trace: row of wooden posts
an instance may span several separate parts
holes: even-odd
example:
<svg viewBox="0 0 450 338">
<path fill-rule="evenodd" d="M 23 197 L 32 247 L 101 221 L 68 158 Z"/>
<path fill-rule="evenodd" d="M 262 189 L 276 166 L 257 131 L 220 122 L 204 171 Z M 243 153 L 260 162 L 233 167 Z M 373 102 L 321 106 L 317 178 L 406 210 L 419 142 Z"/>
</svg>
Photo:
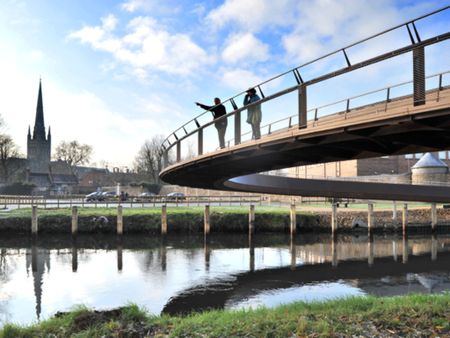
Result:
<svg viewBox="0 0 450 338">
<path fill-rule="evenodd" d="M 71 233 L 75 236 L 78 232 L 78 207 L 73 205 L 72 210 Z M 166 235 L 168 231 L 167 214 L 167 206 L 163 204 L 161 212 L 161 234 Z M 124 227 L 123 216 L 123 208 L 120 204 L 117 209 L 117 234 L 122 236 Z M 204 234 L 209 235 L 211 227 L 210 218 L 210 206 L 206 205 L 204 209 Z M 290 231 L 291 235 L 294 235 L 296 231 L 296 207 L 293 203 L 290 207 Z M 334 235 L 338 228 L 337 215 L 337 204 L 333 203 L 331 213 L 331 230 Z M 37 206 L 32 206 L 32 234 L 38 234 L 38 210 Z M 255 227 L 255 206 L 250 204 L 249 213 L 249 233 L 254 233 Z M 374 218 L 373 214 L 374 208 L 373 203 L 368 203 L 368 220 L 367 224 L 369 233 L 372 231 L 374 223 Z M 431 203 L 431 227 L 433 231 L 436 229 L 437 223 L 437 214 L 436 203 Z M 404 234 L 406 230 L 408 222 L 408 205 L 403 203 L 402 218 L 402 228 Z M 396 208 L 394 203 L 394 216 L 396 213 Z"/>
</svg>

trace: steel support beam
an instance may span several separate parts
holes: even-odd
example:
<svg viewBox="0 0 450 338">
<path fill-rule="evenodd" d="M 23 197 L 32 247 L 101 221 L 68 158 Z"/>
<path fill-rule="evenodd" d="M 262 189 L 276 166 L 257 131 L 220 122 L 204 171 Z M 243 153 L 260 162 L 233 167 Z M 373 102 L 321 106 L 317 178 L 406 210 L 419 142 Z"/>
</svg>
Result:
<svg viewBox="0 0 450 338">
<path fill-rule="evenodd" d="M 413 94 L 414 106 L 422 105 L 425 104 L 425 98 L 426 94 L 425 89 L 425 56 L 424 47 L 422 46 L 413 50 Z"/>
<path fill-rule="evenodd" d="M 299 86 L 298 94 L 299 114 L 299 129 L 306 128 L 307 124 L 307 87 L 304 85 L 300 85 L 302 86 Z"/>
</svg>

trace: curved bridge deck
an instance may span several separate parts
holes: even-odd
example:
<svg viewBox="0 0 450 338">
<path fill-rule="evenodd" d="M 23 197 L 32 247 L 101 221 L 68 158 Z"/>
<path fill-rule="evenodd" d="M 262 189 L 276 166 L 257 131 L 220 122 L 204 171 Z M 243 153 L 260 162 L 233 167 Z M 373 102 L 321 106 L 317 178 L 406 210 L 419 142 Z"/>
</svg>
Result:
<svg viewBox="0 0 450 338">
<path fill-rule="evenodd" d="M 256 140 L 241 142 L 241 113 L 249 107 L 237 107 L 233 97 L 229 100 L 235 110 L 222 118 L 234 121 L 234 145 L 204 154 L 203 149 L 203 131 L 208 127 L 213 127 L 214 121 L 201 126 L 195 118 L 196 129 L 190 133 L 185 125 L 172 134 L 174 141 L 170 142 L 166 139 L 162 150 L 167 160 L 169 150 L 176 146 L 177 162 L 163 169 L 159 176 L 168 183 L 200 188 L 308 196 L 337 197 L 437 202 L 450 202 L 450 186 L 433 186 L 342 181 L 302 179 L 255 174 L 276 169 L 320 163 L 450 149 L 450 88 L 442 85 L 442 79 L 446 72 L 437 75 L 439 85 L 425 92 L 425 70 L 424 47 L 450 38 L 450 31 L 427 40 L 413 39 L 412 44 L 354 65 L 347 58 L 348 67 L 305 82 L 300 81 L 299 67 L 292 71 L 298 81 L 298 85 L 266 97 L 258 84 L 262 100 L 256 104 L 261 104 L 263 115 L 265 102 L 298 90 L 298 124 L 291 125 L 292 116 L 287 118 L 290 126 L 274 132 L 269 125 L 267 134 Z M 354 98 L 347 99 L 347 109 L 324 117 L 317 118 L 317 108 L 313 119 L 308 120 L 308 112 L 306 108 L 307 87 L 311 84 L 390 58 L 409 51 L 413 56 L 413 95 L 394 98 L 389 98 L 390 88 L 383 88 L 388 92 L 385 100 L 349 110 L 349 101 Z M 193 135 L 198 135 L 198 155 L 188 160 L 181 160 L 181 142 Z M 180 136 L 180 130 L 185 132 Z"/>
</svg>

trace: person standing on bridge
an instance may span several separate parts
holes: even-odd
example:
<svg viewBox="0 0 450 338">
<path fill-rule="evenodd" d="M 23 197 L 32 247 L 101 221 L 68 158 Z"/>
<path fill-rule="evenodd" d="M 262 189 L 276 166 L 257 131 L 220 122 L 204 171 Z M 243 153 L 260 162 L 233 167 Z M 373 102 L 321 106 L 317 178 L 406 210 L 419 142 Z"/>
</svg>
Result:
<svg viewBox="0 0 450 338">
<path fill-rule="evenodd" d="M 255 104 L 248 108 L 247 113 L 247 118 L 246 122 L 252 125 L 252 139 L 258 139 L 261 137 L 260 130 L 260 125 L 262 117 L 261 108 L 261 104 Z M 248 89 L 244 98 L 243 105 L 245 106 L 256 102 L 260 100 L 260 97 L 256 94 L 256 90 L 253 88 Z"/>
<path fill-rule="evenodd" d="M 219 120 L 215 122 L 215 126 L 218 132 L 220 148 L 224 148 L 225 146 L 225 134 L 227 126 L 227 120 L 226 118 L 218 119 L 222 116 L 226 115 L 226 109 L 224 105 L 222 104 L 220 99 L 216 97 L 214 100 L 214 106 L 209 106 L 196 102 L 195 104 L 206 110 L 209 110 L 213 114 L 214 120 L 220 119 Z"/>
</svg>

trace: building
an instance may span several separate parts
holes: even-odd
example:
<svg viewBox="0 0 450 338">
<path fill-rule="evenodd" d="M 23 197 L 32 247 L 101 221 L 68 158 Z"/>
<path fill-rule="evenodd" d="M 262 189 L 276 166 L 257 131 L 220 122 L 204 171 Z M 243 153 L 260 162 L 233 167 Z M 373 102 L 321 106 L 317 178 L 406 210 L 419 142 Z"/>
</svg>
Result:
<svg viewBox="0 0 450 338">
<path fill-rule="evenodd" d="M 38 97 L 36 111 L 35 122 L 32 135 L 30 126 L 28 129 L 27 141 L 26 180 L 35 185 L 34 193 L 55 195 L 73 193 L 77 186 L 78 180 L 71 167 L 66 162 L 60 161 L 51 161 L 51 136 L 50 125 L 47 134 L 45 129 L 42 88 L 42 84 L 40 80 L 39 84 Z"/>
<path fill-rule="evenodd" d="M 355 177 L 381 175 L 401 175 L 410 174 L 414 165 L 419 161 L 423 154 L 413 154 L 394 156 L 389 156 L 378 158 L 357 159 L 345 161 L 332 162 L 326 163 L 295 167 L 288 169 L 289 176 L 300 178 L 316 178 L 349 177 Z M 448 166 L 450 163 L 449 151 L 435 152 L 434 157 L 439 159 Z"/>
</svg>

